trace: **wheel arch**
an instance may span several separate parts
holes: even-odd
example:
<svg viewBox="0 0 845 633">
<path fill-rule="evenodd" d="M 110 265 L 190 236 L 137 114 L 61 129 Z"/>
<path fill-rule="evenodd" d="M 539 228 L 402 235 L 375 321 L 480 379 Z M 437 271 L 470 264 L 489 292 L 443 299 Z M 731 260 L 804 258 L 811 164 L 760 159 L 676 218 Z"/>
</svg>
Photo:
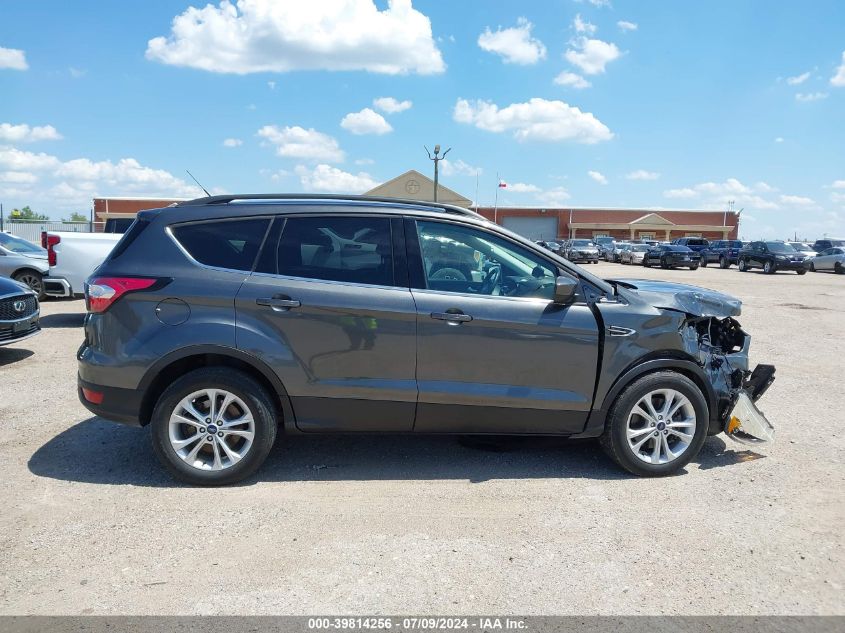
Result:
<svg viewBox="0 0 845 633">
<path fill-rule="evenodd" d="M 47 274 L 38 270 L 38 269 L 28 265 L 24 265 L 14 271 L 9 277 L 14 278 L 18 275 L 25 272 L 29 272 L 37 274 L 37 275 L 42 278 Z"/>
<path fill-rule="evenodd" d="M 143 394 L 139 415 L 139 421 L 144 427 L 150 422 L 153 410 L 161 394 L 176 378 L 189 372 L 203 367 L 220 366 L 229 367 L 243 371 L 261 383 L 274 397 L 274 401 L 281 424 L 292 427 L 294 423 L 294 414 L 288 393 L 281 381 L 268 365 L 257 358 L 234 348 L 212 345 L 198 345 L 177 350 L 164 356 L 148 369 L 137 388 Z"/>
<path fill-rule="evenodd" d="M 691 357 L 675 356 L 661 356 L 640 359 L 630 366 L 620 374 L 602 398 L 600 404 L 597 402 L 590 414 L 584 430 L 578 437 L 598 437 L 604 431 L 607 415 L 611 407 L 619 395 L 624 389 L 643 376 L 661 371 L 669 370 L 674 371 L 689 378 L 700 389 L 708 408 L 709 426 L 711 430 L 718 427 L 718 399 L 714 390 L 703 370 Z"/>
</svg>

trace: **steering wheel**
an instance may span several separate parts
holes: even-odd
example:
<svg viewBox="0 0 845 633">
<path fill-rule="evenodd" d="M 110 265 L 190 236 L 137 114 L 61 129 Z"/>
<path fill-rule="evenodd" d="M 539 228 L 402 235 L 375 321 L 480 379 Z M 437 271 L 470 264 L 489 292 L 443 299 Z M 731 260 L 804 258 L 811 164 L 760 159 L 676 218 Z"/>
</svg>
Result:
<svg viewBox="0 0 845 633">
<path fill-rule="evenodd" d="M 498 284 L 501 276 L 501 268 L 498 264 L 490 267 L 480 289 L 480 294 L 491 295 Z"/>
</svg>

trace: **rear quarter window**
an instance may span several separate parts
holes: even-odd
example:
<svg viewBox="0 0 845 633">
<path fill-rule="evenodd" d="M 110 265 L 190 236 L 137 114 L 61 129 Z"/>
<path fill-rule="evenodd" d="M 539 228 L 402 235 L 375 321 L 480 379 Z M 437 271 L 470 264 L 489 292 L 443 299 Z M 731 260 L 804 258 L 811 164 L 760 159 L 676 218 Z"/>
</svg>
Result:
<svg viewBox="0 0 845 633">
<path fill-rule="evenodd" d="M 243 271 L 251 271 L 259 252 L 270 222 L 269 218 L 254 218 L 201 222 L 174 226 L 170 228 L 176 240 L 193 259 L 204 265 Z"/>
</svg>

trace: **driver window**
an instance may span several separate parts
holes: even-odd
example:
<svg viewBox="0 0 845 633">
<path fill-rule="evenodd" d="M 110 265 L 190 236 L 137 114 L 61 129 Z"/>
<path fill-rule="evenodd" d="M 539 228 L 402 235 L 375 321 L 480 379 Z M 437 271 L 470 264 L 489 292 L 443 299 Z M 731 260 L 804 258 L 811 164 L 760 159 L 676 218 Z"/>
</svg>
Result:
<svg viewBox="0 0 845 633">
<path fill-rule="evenodd" d="M 439 291 L 494 296 L 533 297 L 552 299 L 557 271 L 548 261 L 528 250 L 492 234 L 478 229 L 449 223 L 418 221 L 417 225 L 426 288 Z"/>
</svg>

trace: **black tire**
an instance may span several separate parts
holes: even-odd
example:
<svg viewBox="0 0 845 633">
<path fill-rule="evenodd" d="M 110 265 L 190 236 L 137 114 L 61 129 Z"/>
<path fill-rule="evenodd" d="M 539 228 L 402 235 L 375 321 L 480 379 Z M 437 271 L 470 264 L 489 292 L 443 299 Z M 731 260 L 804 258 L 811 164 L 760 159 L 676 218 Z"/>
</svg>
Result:
<svg viewBox="0 0 845 633">
<path fill-rule="evenodd" d="M 725 269 L 729 268 L 731 264 L 730 263 L 730 262 L 726 257 L 721 257 L 719 261 L 720 268 Z"/>
<path fill-rule="evenodd" d="M 642 376 L 622 391 L 611 407 L 606 420 L 604 433 L 599 440 L 604 451 L 620 466 L 632 474 L 643 476 L 663 476 L 673 474 L 689 463 L 699 452 L 706 438 L 709 424 L 709 410 L 705 398 L 696 384 L 685 376 L 673 371 L 660 371 Z M 649 464 L 638 458 L 627 442 L 627 419 L 633 407 L 645 395 L 652 391 L 667 388 L 674 389 L 687 397 L 695 410 L 696 418 L 696 428 L 690 445 L 682 455 L 673 461 L 663 464 Z"/>
<path fill-rule="evenodd" d="M 708 264 L 707 258 L 706 256 L 702 256 L 700 261 L 700 265 L 701 267 L 706 268 Z"/>
<path fill-rule="evenodd" d="M 242 480 L 256 472 L 266 459 L 275 442 L 278 425 L 273 399 L 263 386 L 247 374 L 238 370 L 222 367 L 208 367 L 189 372 L 175 381 L 160 397 L 153 412 L 151 423 L 151 437 L 154 450 L 161 463 L 176 479 L 189 484 L 203 486 L 217 486 L 231 484 Z M 181 399 L 195 391 L 206 388 L 225 389 L 242 399 L 252 415 L 255 426 L 253 445 L 240 462 L 221 470 L 200 470 L 189 465 L 178 456 L 170 443 L 168 427 L 170 415 Z"/>
<path fill-rule="evenodd" d="M 43 276 L 40 272 L 30 269 L 24 269 L 26 270 L 17 271 L 13 277 L 14 280 L 24 284 L 32 290 L 37 293 L 40 302 L 45 296 L 43 280 Z"/>
<path fill-rule="evenodd" d="M 836 262 L 834 265 L 834 272 L 837 274 L 845 274 L 845 269 L 842 264 L 841 262 Z"/>
<path fill-rule="evenodd" d="M 809 266 L 809 270 L 812 272 L 817 272 L 816 270 L 813 262 L 810 262 Z"/>
<path fill-rule="evenodd" d="M 767 260 L 763 266 L 763 270 L 764 274 L 773 274 L 777 271 L 775 264 L 771 260 Z"/>
<path fill-rule="evenodd" d="M 798 275 L 802 275 L 806 274 L 807 270 L 805 269 L 798 269 L 800 270 L 796 270 L 796 272 Z"/>
<path fill-rule="evenodd" d="M 689 267 L 690 270 L 693 271 L 698 269 L 699 265 L 695 264 Z"/>
<path fill-rule="evenodd" d="M 660 263 L 661 268 L 665 269 L 669 269 L 671 267 L 670 266 L 667 261 L 663 258 L 661 258 Z"/>
<path fill-rule="evenodd" d="M 748 271 L 748 267 L 747 260 L 741 257 L 738 261 L 738 270 L 741 272 L 746 272 Z"/>
<path fill-rule="evenodd" d="M 647 268 L 650 268 L 651 265 L 650 264 L 648 261 L 648 259 L 644 257 L 642 261 L 642 265 Z"/>
</svg>

